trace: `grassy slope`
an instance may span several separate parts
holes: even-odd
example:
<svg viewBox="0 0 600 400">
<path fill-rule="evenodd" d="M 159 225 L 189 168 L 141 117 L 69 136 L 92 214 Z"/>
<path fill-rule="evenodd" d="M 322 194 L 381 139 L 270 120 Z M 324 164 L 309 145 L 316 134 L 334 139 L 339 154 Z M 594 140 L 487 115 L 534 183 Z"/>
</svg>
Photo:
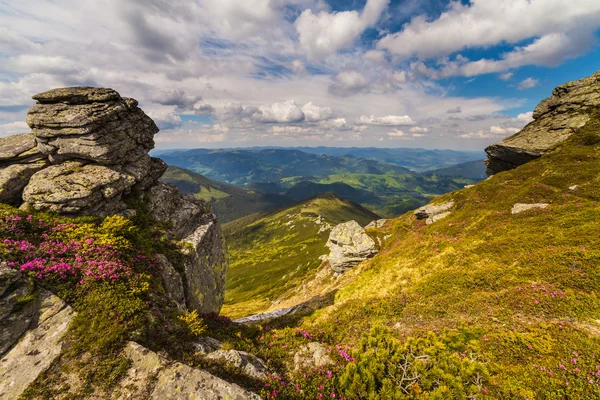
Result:
<svg viewBox="0 0 600 400">
<path fill-rule="evenodd" d="M 225 306 L 222 313 L 233 318 L 264 310 L 287 291 L 297 286 L 303 281 L 314 274 L 321 263 L 319 257 L 327 252 L 325 245 L 329 235 L 329 230 L 319 230 L 327 224 L 332 226 L 353 219 L 363 225 L 379 217 L 356 204 L 343 200 L 331 195 L 323 195 L 296 204 L 270 214 L 249 216 L 226 225 L 224 231 L 228 245 L 230 264 Z M 322 217 L 321 223 L 317 220 L 318 216 Z"/>
<path fill-rule="evenodd" d="M 396 336 L 421 336 L 427 331 L 445 332 L 468 329 L 462 340 L 478 342 L 482 350 L 478 357 L 486 362 L 492 375 L 488 398 L 563 398 L 592 399 L 600 395 L 600 377 L 596 376 L 600 354 L 600 190 L 600 123 L 595 120 L 551 154 L 511 171 L 501 173 L 471 188 L 441 196 L 440 201 L 454 200 L 457 206 L 450 216 L 428 227 L 409 213 L 393 221 L 385 230 L 393 236 L 380 254 L 343 278 L 348 284 L 337 291 L 333 305 L 317 312 L 299 323 L 305 330 L 326 332 L 331 343 L 356 344 L 364 331 L 377 322 L 396 327 Z M 515 203 L 538 203 L 550 203 L 549 208 L 512 215 L 510 210 Z"/>
<path fill-rule="evenodd" d="M 223 223 L 231 221 L 253 213 L 268 211 L 273 210 L 282 206 L 293 202 L 292 199 L 282 195 L 261 193 L 213 181 L 197 173 L 180 168 L 170 166 L 161 179 L 178 187 L 181 192 L 185 194 L 191 194 L 199 198 L 212 202 L 212 207 L 214 211 Z"/>
<path fill-rule="evenodd" d="M 388 174 L 339 174 L 320 176 L 308 178 L 298 177 L 287 178 L 282 180 L 283 185 L 289 187 L 307 180 L 322 185 L 344 184 L 352 187 L 363 193 L 370 193 L 372 198 L 358 197 L 365 199 L 359 203 L 385 217 L 395 217 L 424 204 L 437 195 L 456 190 L 474 182 L 470 179 L 458 177 L 450 177 L 433 174 L 425 176 L 409 174 L 386 173 Z"/>
</svg>

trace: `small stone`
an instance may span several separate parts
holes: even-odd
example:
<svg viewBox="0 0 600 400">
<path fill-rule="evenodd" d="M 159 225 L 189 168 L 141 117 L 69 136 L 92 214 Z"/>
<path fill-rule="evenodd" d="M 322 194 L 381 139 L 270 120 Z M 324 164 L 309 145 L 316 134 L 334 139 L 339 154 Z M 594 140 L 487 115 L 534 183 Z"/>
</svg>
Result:
<svg viewBox="0 0 600 400">
<path fill-rule="evenodd" d="M 418 220 L 426 219 L 426 224 L 430 224 L 436 221 L 446 217 L 450 214 L 450 210 L 455 206 L 453 201 L 443 203 L 439 204 L 429 204 L 418 209 L 413 212 Z"/>
<path fill-rule="evenodd" d="M 388 220 L 386 219 L 378 219 L 380 220 L 375 220 L 365 226 L 365 229 L 377 229 L 381 228 L 386 224 Z"/>
<path fill-rule="evenodd" d="M 329 356 L 325 347 L 321 344 L 317 342 L 310 342 L 308 345 L 301 347 L 299 351 L 294 354 L 294 367 L 295 371 L 303 369 L 311 369 L 315 367 L 319 368 L 322 367 L 333 364 L 332 360 Z"/>
<path fill-rule="evenodd" d="M 194 341 L 193 345 L 197 353 L 205 355 L 216 351 L 221 349 L 222 343 L 214 338 L 208 337 L 199 337 Z"/>
<path fill-rule="evenodd" d="M 542 203 L 526 204 L 522 203 L 518 203 L 513 206 L 513 207 L 511 211 L 512 214 L 516 214 L 533 209 L 543 209 L 547 208 L 550 204 Z"/>
<path fill-rule="evenodd" d="M 572 185 L 574 186 L 571 186 L 570 185 L 569 190 L 573 191 L 575 190 L 580 186 L 576 185 Z"/>
</svg>

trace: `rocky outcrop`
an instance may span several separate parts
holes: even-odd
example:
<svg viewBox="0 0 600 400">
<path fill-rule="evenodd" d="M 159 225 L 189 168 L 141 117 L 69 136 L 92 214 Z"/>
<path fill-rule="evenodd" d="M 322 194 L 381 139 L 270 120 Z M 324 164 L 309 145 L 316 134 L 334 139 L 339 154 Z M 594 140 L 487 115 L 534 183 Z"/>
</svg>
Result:
<svg viewBox="0 0 600 400">
<path fill-rule="evenodd" d="M 330 267 L 335 273 L 342 273 L 353 267 L 363 261 L 375 255 L 378 251 L 375 242 L 356 221 L 348 221 L 348 222 L 340 224 L 333 228 L 330 234 L 329 239 L 326 245 L 330 248 L 330 253 L 327 257 Z"/>
<path fill-rule="evenodd" d="M 208 354 L 207 359 L 220 362 L 236 368 L 250 377 L 261 380 L 267 378 L 268 369 L 264 361 L 261 359 L 253 355 L 243 351 L 233 350 L 217 350 Z"/>
<path fill-rule="evenodd" d="M 429 204 L 418 209 L 413 212 L 416 218 L 420 220 L 425 219 L 427 225 L 431 224 L 450 215 L 451 210 L 454 206 L 454 201 L 450 201 L 439 204 Z"/>
<path fill-rule="evenodd" d="M 111 398 L 116 399 L 132 398 L 161 400 L 168 399 L 191 399 L 220 400 L 224 399 L 237 400 L 260 400 L 259 396 L 246 390 L 235 384 L 227 382 L 205 371 L 190 367 L 184 364 L 170 361 L 134 342 L 130 342 L 125 349 L 124 354 L 132 362 L 127 375 Z"/>
<path fill-rule="evenodd" d="M 536 203 L 528 204 L 522 203 L 518 203 L 513 206 L 513 207 L 511 211 L 511 214 L 516 214 L 533 209 L 544 209 L 546 208 L 550 205 L 546 203 Z"/>
<path fill-rule="evenodd" d="M 72 216 L 92 215 L 101 217 L 116 214 L 130 216 L 135 213 L 126 204 L 125 199 L 134 199 L 144 202 L 151 217 L 168 227 L 168 237 L 184 243 L 183 265 L 177 271 L 165 257 L 160 259 L 161 275 L 168 295 L 182 307 L 186 305 L 201 312 L 218 312 L 222 304 L 227 267 L 222 242 L 221 228 L 208 203 L 190 196 L 182 196 L 174 186 L 157 182 L 168 166 L 161 160 L 148 155 L 154 144 L 153 136 L 159 131 L 156 125 L 138 106 L 134 99 L 124 98 L 112 89 L 84 87 L 55 89 L 33 96 L 38 103 L 29 110 L 27 121 L 33 132 L 0 139 L 0 202 Z"/>
<path fill-rule="evenodd" d="M 591 76 L 577 81 L 569 82 L 554 89 L 552 96 L 542 101 L 535 109 L 533 115 L 534 121 L 529 124 L 518 133 L 486 148 L 488 156 L 486 163 L 488 175 L 511 169 L 540 157 L 554 146 L 564 141 L 578 129 L 585 125 L 591 117 L 592 110 L 600 105 L 600 71 Z"/>
<path fill-rule="evenodd" d="M 17 399 L 29 385 L 43 372 L 50 366 L 62 350 L 62 340 L 73 317 L 73 310 L 59 298 L 46 291 L 34 292 L 30 285 L 21 279 L 21 274 L 9 268 L 3 262 L 0 266 L 0 399 Z"/>
<path fill-rule="evenodd" d="M 377 229 L 381 228 L 386 224 L 388 220 L 386 219 L 378 219 L 380 220 L 375 220 L 371 222 L 367 225 L 366 224 L 365 229 Z"/>
</svg>

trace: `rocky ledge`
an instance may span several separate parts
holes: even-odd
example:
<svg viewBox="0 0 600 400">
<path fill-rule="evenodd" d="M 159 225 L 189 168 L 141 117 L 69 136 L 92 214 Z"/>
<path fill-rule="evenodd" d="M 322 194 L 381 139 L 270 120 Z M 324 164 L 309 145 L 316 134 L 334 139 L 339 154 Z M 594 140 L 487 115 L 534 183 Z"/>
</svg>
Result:
<svg viewBox="0 0 600 400">
<path fill-rule="evenodd" d="M 160 159 L 150 157 L 148 153 L 154 146 L 154 136 L 158 131 L 156 124 L 139 108 L 136 100 L 122 97 L 115 90 L 104 88 L 75 87 L 55 89 L 32 96 L 38 102 L 28 111 L 27 122 L 33 131 L 0 139 L 0 202 L 19 206 L 25 210 L 49 211 L 70 216 L 92 215 L 102 217 L 115 214 L 130 216 L 136 212 L 128 207 L 128 200 L 144 203 L 153 219 L 170 227 L 169 238 L 187 243 L 183 267 L 185 274 L 179 274 L 166 257 L 159 257 L 165 286 L 182 309 L 186 298 L 190 308 L 203 312 L 218 312 L 222 304 L 227 265 L 224 257 L 220 225 L 207 203 L 192 196 L 182 196 L 175 187 L 157 181 L 166 169 L 166 164 Z"/>
<path fill-rule="evenodd" d="M 600 106 L 600 71 L 591 76 L 577 81 L 569 82 L 554 89 L 552 96 L 542 101 L 535 109 L 533 115 L 534 121 L 529 124 L 518 133 L 486 148 L 488 156 L 486 163 L 488 175 L 512 169 L 518 166 L 538 158 L 554 146 L 564 141 L 578 129 L 584 126 L 589 120 L 594 109 Z"/>
</svg>

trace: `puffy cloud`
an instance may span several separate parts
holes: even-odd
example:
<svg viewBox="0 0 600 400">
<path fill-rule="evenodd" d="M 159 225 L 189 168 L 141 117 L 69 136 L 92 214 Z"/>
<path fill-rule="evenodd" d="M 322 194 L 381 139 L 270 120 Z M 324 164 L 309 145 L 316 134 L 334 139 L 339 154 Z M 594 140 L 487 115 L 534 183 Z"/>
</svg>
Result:
<svg viewBox="0 0 600 400">
<path fill-rule="evenodd" d="M 412 133 L 429 133 L 430 131 L 430 129 L 425 127 L 420 127 L 416 126 L 409 129 L 411 130 L 408 130 Z"/>
<path fill-rule="evenodd" d="M 4 124 L 0 124 L 0 137 L 10 136 L 15 134 L 29 132 L 30 130 L 29 126 L 23 121 L 18 121 Z"/>
<path fill-rule="evenodd" d="M 194 95 L 186 94 L 184 90 L 180 89 L 174 89 L 170 90 L 159 90 L 152 92 L 149 97 L 150 101 L 163 105 L 176 106 L 178 110 L 188 110 L 193 108 L 196 103 L 202 100 L 202 96 L 198 95 Z"/>
<path fill-rule="evenodd" d="M 215 111 L 214 107 L 208 104 L 201 103 L 203 104 L 198 104 L 194 105 L 193 110 L 194 110 L 194 114 L 198 116 L 209 116 L 215 113 Z"/>
<path fill-rule="evenodd" d="M 452 1 L 445 12 L 432 22 L 422 15 L 414 18 L 399 32 L 386 35 L 378 44 L 379 48 L 386 49 L 397 56 L 408 58 L 415 56 L 425 59 L 448 55 L 466 48 L 491 46 L 502 42 L 516 43 L 525 39 L 557 33 L 572 32 L 585 28 L 589 32 L 593 32 L 600 24 L 600 3 L 596 0 L 581 0 L 575 3 L 558 0 L 533 1 L 527 0 L 472 0 L 466 4 L 460 1 Z"/>
<path fill-rule="evenodd" d="M 369 91 L 368 90 L 370 82 L 363 74 L 355 70 L 347 70 L 341 72 L 333 78 L 333 82 L 329 85 L 329 93 L 339 96 L 347 96 L 361 92 Z"/>
<path fill-rule="evenodd" d="M 516 120 L 525 124 L 527 124 L 533 121 L 533 113 L 531 110 L 530 112 L 522 113 L 517 116 Z"/>
<path fill-rule="evenodd" d="M 490 129 L 490 133 L 496 135 L 509 135 L 514 134 L 520 131 L 520 129 L 518 128 L 509 127 L 491 126 Z"/>
<path fill-rule="evenodd" d="M 519 83 L 518 88 L 519 90 L 523 90 L 532 88 L 538 85 L 539 84 L 539 80 L 530 77 L 525 79 Z"/>
<path fill-rule="evenodd" d="M 509 81 L 514 75 L 515 74 L 511 72 L 507 72 L 499 75 L 499 79 L 503 80 L 504 81 Z"/>
<path fill-rule="evenodd" d="M 397 129 L 393 129 L 393 130 L 388 132 L 387 135 L 389 137 L 396 138 L 405 136 L 405 133 L 401 130 Z"/>
<path fill-rule="evenodd" d="M 305 117 L 305 121 L 310 122 L 316 122 L 326 120 L 332 118 L 334 114 L 331 108 L 327 107 L 320 107 L 316 105 L 312 102 L 309 102 L 302 106 L 301 110 L 304 114 Z"/>
<path fill-rule="evenodd" d="M 305 116 L 303 112 L 296 104 L 294 100 L 289 100 L 289 101 L 260 106 L 257 112 L 252 115 L 253 119 L 259 122 L 266 123 L 284 123 L 299 122 L 304 120 Z"/>
<path fill-rule="evenodd" d="M 417 124 L 407 115 L 401 116 L 394 115 L 390 115 L 382 117 L 376 117 L 373 115 L 369 116 L 362 116 L 358 118 L 357 123 L 363 125 L 371 125 L 394 126 L 408 126 Z"/>
<path fill-rule="evenodd" d="M 445 112 L 449 114 L 454 114 L 461 113 L 462 111 L 461 107 L 459 106 L 456 107 L 451 109 L 449 109 Z"/>
<path fill-rule="evenodd" d="M 341 49 L 349 47 L 366 29 L 376 23 L 388 4 L 390 0 L 368 0 L 361 14 L 355 10 L 333 13 L 323 11 L 316 13 L 309 9 L 305 10 L 295 21 L 295 26 L 299 37 L 300 45 L 306 52 L 309 59 L 316 61 L 323 60 L 329 55 Z"/>
<path fill-rule="evenodd" d="M 181 126 L 182 122 L 181 118 L 171 110 L 159 109 L 145 109 L 146 113 L 154 120 L 157 125 L 161 130 L 165 130 L 177 128 Z"/>
</svg>

